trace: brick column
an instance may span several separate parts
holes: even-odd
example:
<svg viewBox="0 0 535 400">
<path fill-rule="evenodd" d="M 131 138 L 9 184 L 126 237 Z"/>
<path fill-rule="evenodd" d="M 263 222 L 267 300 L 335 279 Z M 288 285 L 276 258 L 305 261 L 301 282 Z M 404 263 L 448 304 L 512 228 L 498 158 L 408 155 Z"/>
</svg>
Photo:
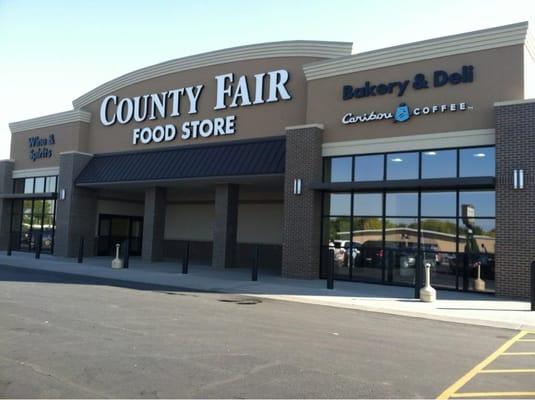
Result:
<svg viewBox="0 0 535 400">
<path fill-rule="evenodd" d="M 166 189 L 159 187 L 152 187 L 145 190 L 145 199 L 143 227 L 142 250 L 142 259 L 146 261 L 158 261 L 162 259 L 164 247 L 164 235 L 166 208 Z"/>
<path fill-rule="evenodd" d="M 74 257 L 78 255 L 80 236 L 84 236 L 84 256 L 94 255 L 96 233 L 95 228 L 97 201 L 97 193 L 94 189 L 75 187 L 75 179 L 91 159 L 91 154 L 72 151 L 60 154 L 58 188 L 59 192 L 65 189 L 65 197 L 63 201 L 58 195 L 56 217 L 56 227 L 54 239 L 54 255 L 66 257 Z"/>
<path fill-rule="evenodd" d="M 282 275 L 286 277 L 314 279 L 319 277 L 320 265 L 320 258 L 321 194 L 309 188 L 310 183 L 322 181 L 322 139 L 323 129 L 321 125 L 314 124 L 295 127 L 286 128 L 286 153 L 284 199 L 284 219 L 282 257 Z M 293 185 L 294 179 L 302 179 L 302 195 L 293 195 Z"/>
<path fill-rule="evenodd" d="M 239 186 L 231 184 L 217 184 L 215 190 L 215 213 L 213 243 L 212 266 L 224 268 L 235 266 L 235 259 L 237 240 L 237 225 L 239 197 Z"/>
<path fill-rule="evenodd" d="M 530 263 L 535 260 L 535 100 L 529 100 L 516 102 L 496 104 L 495 108 L 496 150 L 496 224 L 495 273 L 496 295 L 501 296 L 509 296 L 527 299 L 530 293 Z M 524 169 L 524 189 L 513 189 L 513 169 Z"/>
<path fill-rule="evenodd" d="M 12 200 L 8 199 L 0 199 L 0 250 L 6 250 L 10 232 L 10 227 L 12 207 Z M 0 160 L 0 193 L 13 193 L 13 180 L 12 175 L 14 167 L 14 160 Z"/>
</svg>

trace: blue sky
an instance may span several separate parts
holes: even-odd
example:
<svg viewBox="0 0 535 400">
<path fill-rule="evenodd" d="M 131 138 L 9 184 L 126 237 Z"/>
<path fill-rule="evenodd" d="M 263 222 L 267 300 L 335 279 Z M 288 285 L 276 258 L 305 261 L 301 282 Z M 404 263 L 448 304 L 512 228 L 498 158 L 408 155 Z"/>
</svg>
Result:
<svg viewBox="0 0 535 400">
<path fill-rule="evenodd" d="M 466 0 L 396 0 L 354 1 L 336 0 L 321 1 L 281 0 L 248 1 L 230 0 L 151 1 L 119 0 L 64 1 L 0 0 L 0 158 L 9 158 L 10 134 L 7 123 L 72 109 L 71 101 L 102 83 L 133 70 L 160 62 L 202 52 L 253 43 L 301 39 L 348 41 L 354 42 L 353 53 L 528 20 L 531 28 L 535 27 L 535 1 L 523 0 L 494 1 Z"/>
</svg>

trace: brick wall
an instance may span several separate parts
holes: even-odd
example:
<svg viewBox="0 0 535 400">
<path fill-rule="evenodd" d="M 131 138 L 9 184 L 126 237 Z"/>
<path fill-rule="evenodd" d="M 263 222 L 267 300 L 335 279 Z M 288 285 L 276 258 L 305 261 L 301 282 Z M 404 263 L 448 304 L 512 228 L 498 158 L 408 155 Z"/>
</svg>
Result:
<svg viewBox="0 0 535 400">
<path fill-rule="evenodd" d="M 321 195 L 308 187 L 311 183 L 320 181 L 322 177 L 322 155 L 321 150 L 323 129 L 313 125 L 296 128 L 289 128 L 286 132 L 286 158 L 284 192 L 284 217 L 282 259 L 282 277 L 315 279 L 319 277 L 320 253 L 319 247 L 320 241 Z M 296 178 L 302 179 L 302 195 L 293 195 L 293 183 Z"/>
<path fill-rule="evenodd" d="M 496 275 L 496 295 L 501 296 L 518 297 L 528 299 L 530 291 L 530 263 L 535 260 L 535 102 L 520 103 L 495 107 L 496 139 Z M 524 190 L 513 189 L 513 169 L 524 169 Z"/>
</svg>

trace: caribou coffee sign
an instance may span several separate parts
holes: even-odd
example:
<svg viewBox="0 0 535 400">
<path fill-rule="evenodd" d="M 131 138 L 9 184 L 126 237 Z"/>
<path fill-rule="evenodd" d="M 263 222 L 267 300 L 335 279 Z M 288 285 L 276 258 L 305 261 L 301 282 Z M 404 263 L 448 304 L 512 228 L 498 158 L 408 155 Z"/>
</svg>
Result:
<svg viewBox="0 0 535 400">
<path fill-rule="evenodd" d="M 119 98 L 115 95 L 109 95 L 103 99 L 100 109 L 100 121 L 105 126 L 110 126 L 116 124 L 142 123 L 148 121 L 170 118 L 181 118 L 184 114 L 191 115 L 198 113 L 199 100 L 203 93 L 204 85 L 200 84 L 140 96 Z M 290 100 L 291 96 L 286 87 L 289 77 L 288 70 L 276 70 L 256 74 L 248 80 L 246 75 L 236 76 L 232 73 L 215 76 L 216 88 L 213 110 L 220 111 L 242 107 L 256 106 L 266 103 L 272 103 L 281 100 Z M 178 124 L 170 123 L 150 127 L 146 126 L 133 128 L 132 135 L 132 144 L 144 144 L 174 141 L 179 137 L 183 140 L 212 137 L 226 135 L 233 135 L 236 131 L 236 116 L 231 114 L 208 119 L 189 119 Z"/>
<path fill-rule="evenodd" d="M 360 114 L 347 113 L 342 118 L 342 123 L 345 125 L 350 125 L 385 120 L 392 120 L 399 123 L 407 121 L 412 117 L 441 114 L 455 112 L 463 112 L 467 110 L 472 110 L 473 106 L 469 105 L 465 102 L 459 102 L 461 103 L 440 104 L 421 106 L 419 106 L 412 108 L 405 103 L 400 103 L 394 112 L 380 112 L 372 111 L 368 113 Z"/>
</svg>

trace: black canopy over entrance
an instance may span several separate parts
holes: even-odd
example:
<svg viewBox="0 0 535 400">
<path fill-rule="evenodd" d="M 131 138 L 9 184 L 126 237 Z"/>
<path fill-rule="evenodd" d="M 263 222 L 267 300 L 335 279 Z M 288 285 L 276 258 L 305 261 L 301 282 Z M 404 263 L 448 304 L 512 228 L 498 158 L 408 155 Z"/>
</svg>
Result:
<svg viewBox="0 0 535 400">
<path fill-rule="evenodd" d="M 148 181 L 168 181 L 173 180 L 224 176 L 267 175 L 274 175 L 283 174 L 285 169 L 285 137 L 275 137 L 266 139 L 246 140 L 206 145 L 190 145 L 177 147 L 170 149 L 114 153 L 95 155 L 79 175 L 76 181 L 76 185 L 87 186 L 105 183 L 122 183 Z"/>
</svg>

